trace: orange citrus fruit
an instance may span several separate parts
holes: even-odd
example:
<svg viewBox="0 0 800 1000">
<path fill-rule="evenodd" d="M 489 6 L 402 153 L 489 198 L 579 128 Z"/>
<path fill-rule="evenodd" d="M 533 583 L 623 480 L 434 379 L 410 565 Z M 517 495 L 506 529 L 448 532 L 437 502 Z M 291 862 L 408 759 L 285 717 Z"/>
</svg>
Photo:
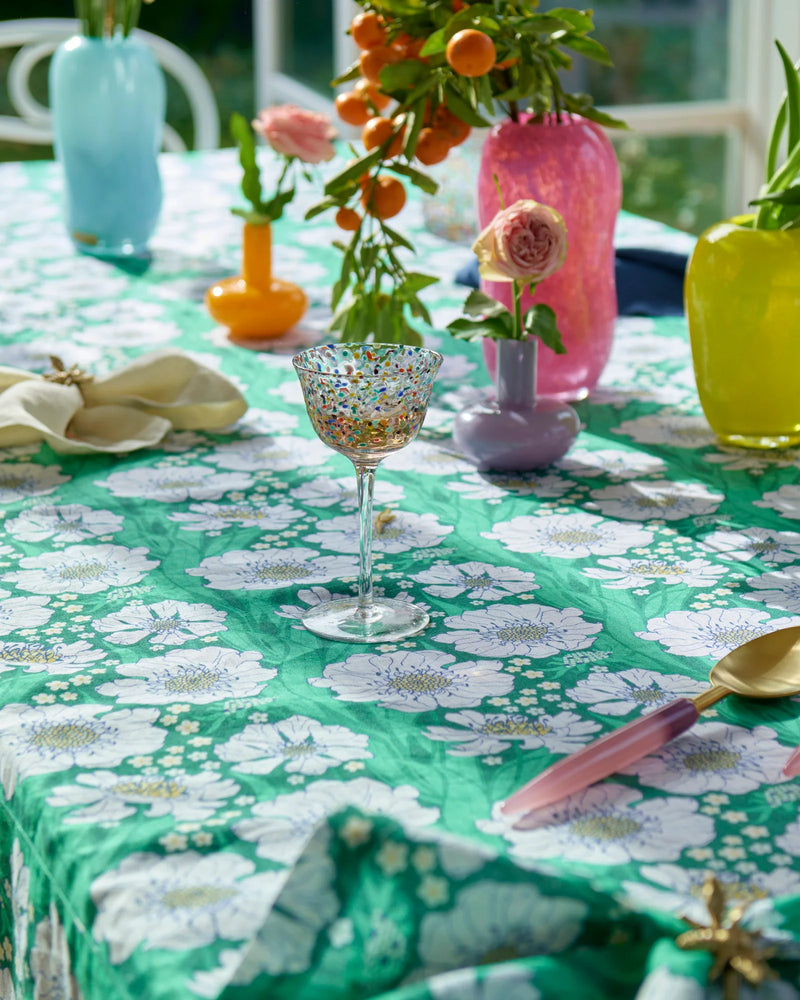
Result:
<svg viewBox="0 0 800 1000">
<path fill-rule="evenodd" d="M 496 48 L 491 38 L 483 32 L 476 29 L 467 28 L 460 31 L 451 37 L 447 44 L 445 53 L 446 59 L 451 68 L 459 75 L 467 77 L 479 77 L 489 72 L 494 66 L 496 59 Z"/>
<path fill-rule="evenodd" d="M 450 143 L 446 135 L 432 128 L 424 127 L 420 131 L 414 155 L 423 165 L 433 165 L 442 161 L 446 158 L 450 148 Z"/>
<path fill-rule="evenodd" d="M 369 151 L 383 146 L 388 142 L 388 146 L 383 155 L 387 158 L 396 156 L 401 152 L 403 143 L 403 131 L 399 124 L 389 118 L 376 116 L 369 119 L 362 130 L 362 138 L 365 148 Z"/>
<path fill-rule="evenodd" d="M 446 136 L 451 147 L 457 146 L 466 140 L 471 132 L 471 128 L 456 115 L 446 105 L 440 105 L 433 114 L 432 125 L 436 131 Z"/>
<path fill-rule="evenodd" d="M 359 58 L 359 64 L 362 75 L 368 82 L 376 85 L 380 83 L 379 73 L 386 65 L 402 61 L 402 54 L 389 46 L 379 45 L 372 48 L 362 51 Z"/>
<path fill-rule="evenodd" d="M 380 176 L 365 187 L 361 197 L 361 204 L 368 213 L 382 220 L 390 218 L 398 214 L 404 206 L 406 199 L 406 193 L 402 182 L 393 177 Z"/>
<path fill-rule="evenodd" d="M 392 40 L 391 47 L 397 50 L 402 55 L 403 59 L 420 59 L 419 53 L 428 39 L 420 37 L 413 37 L 406 33 L 401 33 Z M 427 58 L 421 61 L 427 62 Z"/>
<path fill-rule="evenodd" d="M 352 125 L 364 125 L 370 117 L 371 113 L 363 97 L 353 91 L 348 91 L 337 96 L 334 102 L 336 111 L 339 117 L 345 122 Z"/>
<path fill-rule="evenodd" d="M 364 79 L 355 83 L 354 88 L 354 92 L 360 97 L 366 101 L 370 102 L 376 110 L 381 111 L 385 109 L 391 102 L 391 98 L 387 95 L 382 93 L 375 85 Z"/>
<path fill-rule="evenodd" d="M 351 36 L 358 47 L 362 49 L 368 49 L 379 45 L 383 45 L 386 39 L 386 31 L 383 21 L 375 11 L 367 11 L 357 14 L 353 19 L 350 26 Z"/>
<path fill-rule="evenodd" d="M 343 206 L 338 209 L 335 218 L 336 225 L 343 230 L 348 231 L 354 231 L 358 229 L 361 223 L 361 219 L 357 212 L 349 207 Z"/>
</svg>

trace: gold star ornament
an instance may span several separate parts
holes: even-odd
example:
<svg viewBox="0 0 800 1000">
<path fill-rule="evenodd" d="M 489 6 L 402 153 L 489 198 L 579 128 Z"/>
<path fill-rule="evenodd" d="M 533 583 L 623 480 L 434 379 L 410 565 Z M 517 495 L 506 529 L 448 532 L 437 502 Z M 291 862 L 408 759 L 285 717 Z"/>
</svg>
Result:
<svg viewBox="0 0 800 1000">
<path fill-rule="evenodd" d="M 702 950 L 710 952 L 714 957 L 714 962 L 709 972 L 709 981 L 723 976 L 723 1000 L 738 1000 L 741 977 L 754 986 L 759 986 L 766 978 L 778 978 L 765 961 L 775 953 L 775 948 L 765 947 L 759 943 L 760 932 L 746 930 L 740 925 L 747 905 L 740 905 L 728 909 L 723 888 L 714 875 L 708 875 L 703 885 L 702 895 L 711 919 L 710 925 L 699 924 L 687 918 L 683 918 L 694 928 L 682 934 L 676 939 L 677 946 L 686 950 Z"/>
</svg>

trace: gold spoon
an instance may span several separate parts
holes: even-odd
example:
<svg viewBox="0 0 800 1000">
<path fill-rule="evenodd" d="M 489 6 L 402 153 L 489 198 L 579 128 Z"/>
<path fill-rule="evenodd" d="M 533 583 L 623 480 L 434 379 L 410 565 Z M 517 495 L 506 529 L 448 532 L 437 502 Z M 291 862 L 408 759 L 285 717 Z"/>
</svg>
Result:
<svg viewBox="0 0 800 1000">
<path fill-rule="evenodd" d="M 692 699 L 680 698 L 618 728 L 556 763 L 511 795 L 500 808 L 504 814 L 519 814 L 543 807 L 581 790 L 656 750 L 693 725 L 701 712 L 731 693 L 754 698 L 777 698 L 800 691 L 800 626 L 793 626 L 754 637 L 726 654 L 710 671 L 711 687 Z"/>
</svg>

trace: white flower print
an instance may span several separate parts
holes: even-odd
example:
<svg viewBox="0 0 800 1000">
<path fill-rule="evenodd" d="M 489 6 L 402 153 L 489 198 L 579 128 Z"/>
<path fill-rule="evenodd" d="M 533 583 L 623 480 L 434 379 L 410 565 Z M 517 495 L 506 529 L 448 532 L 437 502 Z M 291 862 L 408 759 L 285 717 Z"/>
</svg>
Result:
<svg viewBox="0 0 800 1000">
<path fill-rule="evenodd" d="M 658 966 L 646 975 L 642 981 L 637 992 L 635 1000 L 659 1000 L 664 997 L 669 997 L 673 1000 L 707 1000 L 708 994 L 706 988 L 696 979 L 690 976 L 672 972 L 668 967 Z"/>
<path fill-rule="evenodd" d="M 792 563 L 800 559 L 800 533 L 791 531 L 784 532 L 768 529 L 754 527 L 737 531 L 722 529 L 713 532 L 702 539 L 703 547 L 710 549 L 721 559 L 749 562 L 757 559 L 766 564 Z"/>
<path fill-rule="evenodd" d="M 497 857 L 497 853 L 485 845 L 470 841 L 446 833 L 436 832 L 437 850 L 440 867 L 451 879 L 461 881 L 476 873 Z"/>
<path fill-rule="evenodd" d="M 0 664 L 9 664 L 24 665 L 26 673 L 46 672 L 51 675 L 75 673 L 106 656 L 105 651 L 93 649 L 85 640 L 71 643 L 55 640 L 50 642 L 44 641 L 0 641 Z"/>
<path fill-rule="evenodd" d="M 451 910 L 426 914 L 421 921 L 418 950 L 425 977 L 448 970 L 481 965 L 495 961 L 499 951 L 509 959 L 534 955 L 559 953 L 569 947 L 581 932 L 588 908 L 585 902 L 565 897 L 549 896 L 541 893 L 533 882 L 507 883 L 483 880 L 461 889 Z"/>
<path fill-rule="evenodd" d="M 492 531 L 482 533 L 482 537 L 500 542 L 513 552 L 534 552 L 542 556 L 571 559 L 624 554 L 632 548 L 649 546 L 653 539 L 652 532 L 639 526 L 607 520 L 598 516 L 582 512 L 568 514 L 553 514 L 538 516 L 524 515 L 513 518 L 509 521 L 496 523 Z"/>
<path fill-rule="evenodd" d="M 390 554 L 433 547 L 440 544 L 444 537 L 453 531 L 453 526 L 440 524 L 436 516 L 430 513 L 422 514 L 393 510 L 391 519 L 373 533 L 373 551 Z M 318 522 L 316 533 L 303 537 L 304 542 L 318 545 L 322 548 L 341 553 L 350 553 L 358 550 L 360 533 L 359 519 L 353 515 L 345 515 Z"/>
<path fill-rule="evenodd" d="M 169 704 L 177 700 L 195 704 L 208 704 L 229 698 L 247 698 L 259 695 L 267 682 L 277 675 L 276 668 L 263 668 L 260 664 L 263 655 L 257 651 L 242 652 L 218 646 L 209 646 L 198 650 L 172 650 L 158 657 L 118 666 L 115 671 L 123 678 L 99 685 L 97 691 L 104 696 L 114 698 L 120 703 L 143 704 Z"/>
<path fill-rule="evenodd" d="M 256 551 L 229 551 L 220 556 L 209 557 L 203 560 L 199 567 L 186 569 L 188 575 L 206 577 L 206 587 L 222 590 L 265 590 L 289 587 L 300 583 L 304 584 L 325 583 L 340 577 L 354 576 L 357 572 L 357 558 L 354 554 L 335 556 L 320 556 L 317 551 L 306 548 L 276 548 Z"/>
<path fill-rule="evenodd" d="M 71 973 L 69 948 L 65 932 L 61 923 L 55 903 L 51 901 L 48 917 L 37 924 L 34 942 L 30 957 L 30 964 L 34 987 L 33 995 L 36 1000 L 81 1000 L 81 993 L 74 978 Z"/>
<path fill-rule="evenodd" d="M 319 932 L 337 917 L 340 907 L 339 899 L 333 887 L 336 872 L 334 862 L 327 850 L 329 831 L 321 830 L 298 860 L 266 919 L 258 929 L 255 937 L 233 979 L 236 984 L 249 984 L 263 971 L 273 976 L 302 973 L 311 966 L 313 949 Z"/>
<path fill-rule="evenodd" d="M 425 585 L 423 589 L 432 596 L 449 598 L 466 594 L 470 600 L 499 600 L 509 595 L 541 589 L 535 582 L 535 574 L 514 567 L 498 566 L 481 562 L 471 562 L 456 564 L 440 562 L 417 574 L 412 574 L 410 579 Z"/>
<path fill-rule="evenodd" d="M 669 864 L 643 865 L 638 873 L 643 877 L 636 882 L 624 881 L 622 886 L 626 901 L 634 906 L 674 913 L 704 926 L 709 924 L 708 908 L 702 896 L 702 887 L 708 872 L 704 868 L 688 869 L 683 866 Z M 771 898 L 789 894 L 796 895 L 800 890 L 800 874 L 787 868 L 778 868 L 768 872 L 755 872 L 747 877 L 732 871 L 716 871 L 715 876 L 722 886 L 729 906 L 747 906 L 745 925 L 751 925 L 751 918 L 764 905 L 771 905 Z"/>
<path fill-rule="evenodd" d="M 340 478 L 319 477 L 304 483 L 290 491 L 291 498 L 313 507 L 324 508 L 336 505 L 343 510 L 355 510 L 357 506 L 357 493 L 355 476 L 349 476 Z M 374 507 L 376 511 L 386 506 L 403 501 L 405 494 L 403 488 L 379 478 L 375 482 Z"/>
<path fill-rule="evenodd" d="M 146 559 L 150 551 L 144 547 L 128 548 L 116 545 L 97 544 L 72 546 L 59 550 L 22 558 L 19 563 L 20 569 L 3 575 L 3 581 L 15 584 L 21 590 L 42 594 L 76 593 L 81 594 L 93 594 L 107 590 L 112 587 L 129 586 L 140 582 L 150 570 L 158 566 L 160 561 Z"/>
<path fill-rule="evenodd" d="M 724 494 L 711 491 L 700 483 L 677 482 L 669 480 L 635 481 L 606 487 L 592 493 L 592 499 L 605 517 L 623 518 L 640 521 L 658 519 L 670 521 L 714 513 L 725 498 Z"/>
<path fill-rule="evenodd" d="M 119 313 L 113 317 L 113 322 L 92 324 L 80 329 L 76 335 L 80 342 L 104 348 L 110 343 L 124 341 L 126 347 L 153 350 L 164 346 L 181 335 L 183 331 L 177 323 L 152 319 L 146 320 L 120 316 Z"/>
<path fill-rule="evenodd" d="M 140 708 L 110 711 L 106 706 L 87 704 L 55 704 L 37 707 L 13 703 L 0 708 L 0 729 L 3 733 L 4 756 L 0 763 L 0 774 L 7 799 L 11 797 L 17 782 L 30 776 L 61 771 L 74 767 L 89 768 L 117 766 L 129 757 L 153 753 L 163 745 L 167 732 L 152 725 L 158 715 L 158 709 Z"/>
<path fill-rule="evenodd" d="M 793 484 L 782 485 L 778 490 L 764 492 L 761 499 L 752 501 L 754 507 L 774 510 L 786 517 L 796 519 L 800 518 L 800 486 Z"/>
<path fill-rule="evenodd" d="M 250 406 L 246 413 L 236 424 L 236 429 L 246 436 L 259 436 L 281 434 L 296 430 L 300 421 L 296 415 L 274 409 L 266 409 Z M 270 390 L 270 394 L 281 396 L 280 390 Z M 295 400 L 285 399 L 287 403 Z M 298 391 L 300 386 L 296 382 Z"/>
<path fill-rule="evenodd" d="M 790 823 L 786 828 L 783 833 L 773 839 L 777 848 L 789 855 L 793 857 L 800 857 L 800 817 Z"/>
<path fill-rule="evenodd" d="M 439 819 L 439 808 L 425 807 L 419 803 L 419 790 L 410 785 L 391 786 L 373 779 L 363 777 L 348 781 L 321 779 L 302 791 L 279 795 L 271 801 L 258 802 L 251 807 L 252 817 L 235 824 L 233 830 L 243 840 L 256 843 L 256 855 L 286 864 L 293 864 L 323 819 L 349 806 L 353 806 L 366 813 L 375 813 L 397 819 L 407 830 L 427 826 Z"/>
<path fill-rule="evenodd" d="M 505 657 L 515 656 L 548 657 L 560 652 L 587 648 L 595 642 L 593 635 L 602 630 L 602 624 L 585 622 L 579 609 L 573 608 L 559 609 L 536 605 L 514 606 L 498 605 L 445 618 L 443 624 L 450 631 L 433 637 L 436 642 L 452 643 L 458 651 L 481 655 Z"/>
<path fill-rule="evenodd" d="M 278 722 L 247 725 L 242 732 L 236 734 L 226 743 L 215 748 L 217 754 L 222 760 L 234 764 L 234 770 L 254 774 L 268 774 L 281 765 L 287 772 L 308 775 L 318 775 L 347 761 L 369 759 L 374 755 L 366 749 L 369 738 L 338 725 L 326 725 L 306 716 L 294 715 Z"/>
<path fill-rule="evenodd" d="M 111 473 L 106 479 L 95 481 L 95 485 L 109 489 L 115 497 L 133 497 L 167 503 L 178 503 L 190 499 L 195 501 L 220 499 L 224 493 L 235 490 L 246 490 L 253 485 L 252 477 L 242 474 L 218 473 L 207 466 L 170 466 L 165 468 L 149 467 L 129 469 Z"/>
<path fill-rule="evenodd" d="M 0 464 L 0 504 L 6 504 L 32 497 L 51 494 L 68 481 L 71 477 L 62 475 L 59 466 L 44 466 L 32 463 L 9 462 Z"/>
<path fill-rule="evenodd" d="M 671 447 L 696 450 L 715 443 L 715 436 L 702 416 L 690 416 L 663 410 L 658 413 L 651 414 L 620 423 L 618 427 L 611 429 L 614 434 L 626 435 L 641 444 L 667 445 Z"/>
<path fill-rule="evenodd" d="M 424 730 L 424 735 L 433 740 L 459 744 L 446 751 L 451 756 L 472 756 L 500 754 L 516 741 L 523 750 L 545 748 L 551 753 L 569 753 L 583 746 L 601 727 L 591 720 L 583 720 L 573 712 L 563 711 L 553 715 L 532 716 L 519 713 L 496 713 L 486 714 L 468 710 L 445 715 L 445 720 L 462 728 L 434 725 Z"/>
<path fill-rule="evenodd" d="M 476 968 L 460 968 L 433 976 L 426 983 L 433 1000 L 540 1000 L 542 993 L 530 982 L 533 973 L 529 970 L 510 963 L 504 963 L 486 967 L 483 977 L 478 980 Z"/>
<path fill-rule="evenodd" d="M 756 589 L 749 591 L 742 591 L 741 595 L 745 600 L 760 601 L 768 607 L 796 613 L 800 611 L 800 567 L 793 566 L 747 579 L 747 584 Z"/>
<path fill-rule="evenodd" d="M 327 665 L 322 677 L 308 679 L 311 686 L 332 688 L 340 700 L 358 702 L 376 701 L 381 707 L 407 712 L 431 711 L 441 706 L 460 707 L 478 705 L 484 697 L 505 695 L 514 688 L 513 676 L 502 672 L 503 664 L 499 660 L 468 662 L 459 662 L 450 654 L 437 651 L 402 651 L 388 654 L 357 653 L 343 661 Z"/>
<path fill-rule="evenodd" d="M 263 531 L 275 532 L 287 527 L 295 520 L 302 516 L 302 512 L 285 503 L 276 504 L 271 506 L 265 503 L 217 504 L 209 502 L 190 506 L 189 511 L 184 513 L 178 512 L 170 514 L 168 519 L 180 523 L 185 531 L 208 531 L 219 532 L 230 527 L 257 528 Z"/>
<path fill-rule="evenodd" d="M 118 964 L 127 959 L 137 946 L 159 949 L 184 950 L 206 947 L 218 940 L 241 940 L 251 937 L 263 921 L 285 878 L 284 873 L 271 871 L 255 874 L 254 862 L 230 852 L 204 854 L 188 851 L 165 856 L 143 852 L 131 854 L 115 868 L 105 872 L 91 883 L 91 897 L 97 909 L 93 927 L 94 940 L 109 943 L 111 963 Z"/>
<path fill-rule="evenodd" d="M 463 457 L 453 452 L 442 449 L 436 445 L 417 439 L 408 446 L 388 456 L 382 463 L 383 467 L 395 471 L 413 472 L 438 476 L 452 477 L 464 473 L 474 473 L 474 466 Z"/>
<path fill-rule="evenodd" d="M 576 476 L 584 478 L 593 478 L 601 475 L 614 479 L 631 479 L 643 475 L 663 473 L 665 469 L 664 461 L 644 452 L 616 449 L 600 449 L 593 451 L 586 449 L 572 449 L 567 456 L 556 463 L 558 467 Z"/>
<path fill-rule="evenodd" d="M 121 529 L 124 518 L 107 510 L 94 510 L 82 504 L 60 505 L 50 505 L 42 504 L 22 511 L 18 516 L 5 522 L 5 527 L 9 534 L 22 541 L 33 542 L 51 538 L 54 542 L 65 543 L 73 543 L 113 534 Z"/>
<path fill-rule="evenodd" d="M 603 582 L 604 589 L 628 589 L 649 587 L 653 582 L 661 582 L 667 585 L 682 584 L 688 587 L 706 588 L 715 586 L 728 571 L 727 567 L 715 565 L 704 559 L 696 558 L 688 560 L 656 556 L 633 559 L 619 557 L 598 560 L 598 566 L 583 569 L 583 575 Z"/>
<path fill-rule="evenodd" d="M 699 802 L 687 796 L 644 799 L 641 791 L 611 783 L 596 785 L 557 804 L 537 810 L 515 823 L 501 815 L 496 805 L 492 820 L 479 820 L 476 824 L 483 832 L 500 834 L 511 843 L 511 852 L 519 858 L 528 860 L 551 858 L 606 866 L 636 862 L 677 860 L 685 848 L 706 846 L 715 836 L 714 820 L 699 812 Z"/>
<path fill-rule="evenodd" d="M 646 713 L 655 709 L 668 702 L 678 698 L 690 698 L 707 688 L 707 684 L 676 674 L 667 675 L 638 668 L 633 668 L 619 672 L 595 671 L 567 691 L 568 698 L 580 703 L 589 705 L 594 712 L 610 716 L 622 716 L 636 710 Z"/>
<path fill-rule="evenodd" d="M 767 726 L 756 726 L 751 729 L 715 722 L 697 725 L 656 752 L 625 768 L 621 773 L 637 774 L 640 784 L 673 793 L 699 796 L 711 792 L 723 791 L 727 794 L 743 794 L 754 791 L 762 785 L 782 781 L 781 771 L 786 759 L 786 748 L 777 742 L 775 731 Z"/>
<path fill-rule="evenodd" d="M 121 645 L 132 645 L 146 639 L 151 643 L 172 646 L 181 645 L 193 639 L 226 631 L 228 627 L 223 624 L 228 613 L 206 604 L 192 604 L 183 601 L 167 600 L 152 605 L 127 605 L 122 610 L 92 621 L 92 628 L 106 635 L 109 642 Z"/>
<path fill-rule="evenodd" d="M 13 843 L 9 863 L 10 886 L 9 899 L 11 910 L 13 930 L 13 940 L 14 970 L 17 982 L 24 983 L 24 965 L 27 951 L 28 933 L 30 917 L 30 869 L 25 860 L 19 841 L 15 839 Z"/>
<path fill-rule="evenodd" d="M 12 975 L 10 968 L 0 968 L 0 995 L 6 1000 L 17 1000 L 16 992 L 14 987 Z"/>
<path fill-rule="evenodd" d="M 224 442 L 218 446 L 208 460 L 221 468 L 249 472 L 268 470 L 275 472 L 282 472 L 305 468 L 317 468 L 325 463 L 332 455 L 332 451 L 315 438 L 312 439 L 288 435 L 250 437 L 240 441 Z"/>
<path fill-rule="evenodd" d="M 50 597 L 40 596 L 13 597 L 0 601 L 0 634 L 4 635 L 22 628 L 34 628 L 47 624 L 54 613 L 52 608 L 47 607 L 50 601 Z"/>
<path fill-rule="evenodd" d="M 240 966 L 245 954 L 249 947 L 249 942 L 238 949 L 223 949 L 219 955 L 219 965 L 212 969 L 196 971 L 193 977 L 187 981 L 187 986 L 191 992 L 207 1000 L 217 1000 L 221 995 L 224 989 L 231 981 L 236 971 Z"/>
<path fill-rule="evenodd" d="M 800 625 L 800 618 L 771 619 L 768 612 L 741 608 L 737 609 L 716 609 L 709 611 L 669 611 L 665 617 L 648 620 L 648 630 L 635 633 L 638 638 L 659 642 L 670 654 L 689 657 L 712 656 L 717 659 L 752 638 L 786 627 Z"/>
<path fill-rule="evenodd" d="M 301 629 L 305 628 L 299 621 L 309 608 L 333 600 L 353 597 L 353 593 L 333 593 L 324 587 L 316 586 L 306 589 L 297 590 L 297 598 L 306 606 L 296 605 L 281 605 L 274 613 L 280 617 L 289 618 L 299 623 L 291 627 Z M 404 599 L 403 594 L 397 594 L 394 599 Z"/>
<path fill-rule="evenodd" d="M 231 779 L 224 779 L 212 771 L 204 771 L 194 774 L 183 772 L 136 774 L 122 774 L 106 770 L 78 774 L 75 784 L 54 787 L 47 800 L 48 805 L 71 810 L 60 819 L 65 824 L 95 823 L 105 825 L 113 824 L 135 814 L 139 807 L 148 807 L 142 814 L 150 818 L 171 815 L 178 822 L 204 821 L 212 816 L 217 809 L 226 807 L 228 800 L 239 792 L 239 785 Z"/>
<path fill-rule="evenodd" d="M 447 488 L 462 495 L 467 500 L 501 500 L 510 493 L 519 496 L 535 495 L 542 498 L 557 498 L 563 496 L 571 487 L 571 482 L 554 473 L 544 471 L 521 473 L 479 473 L 474 472 L 457 479 L 452 479 L 445 483 Z"/>
</svg>

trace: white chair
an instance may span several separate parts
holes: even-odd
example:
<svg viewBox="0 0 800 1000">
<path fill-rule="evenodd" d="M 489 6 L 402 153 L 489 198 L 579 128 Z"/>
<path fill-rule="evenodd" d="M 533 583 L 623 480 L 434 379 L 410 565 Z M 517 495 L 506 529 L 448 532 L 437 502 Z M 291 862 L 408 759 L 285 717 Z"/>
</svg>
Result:
<svg viewBox="0 0 800 1000">
<path fill-rule="evenodd" d="M 0 115 L 0 140 L 41 145 L 53 143 L 50 110 L 31 95 L 30 74 L 35 65 L 49 56 L 64 39 L 79 33 L 80 21 L 63 18 L 30 18 L 0 21 L 0 48 L 19 48 L 8 69 L 7 86 L 10 101 L 18 116 Z M 151 47 L 163 69 L 179 83 L 188 98 L 194 125 L 194 149 L 218 149 L 220 133 L 218 108 L 208 80 L 193 59 L 173 43 L 137 28 L 134 33 Z M 166 123 L 164 130 L 163 147 L 169 151 L 185 151 L 186 145 L 174 128 Z"/>
</svg>

